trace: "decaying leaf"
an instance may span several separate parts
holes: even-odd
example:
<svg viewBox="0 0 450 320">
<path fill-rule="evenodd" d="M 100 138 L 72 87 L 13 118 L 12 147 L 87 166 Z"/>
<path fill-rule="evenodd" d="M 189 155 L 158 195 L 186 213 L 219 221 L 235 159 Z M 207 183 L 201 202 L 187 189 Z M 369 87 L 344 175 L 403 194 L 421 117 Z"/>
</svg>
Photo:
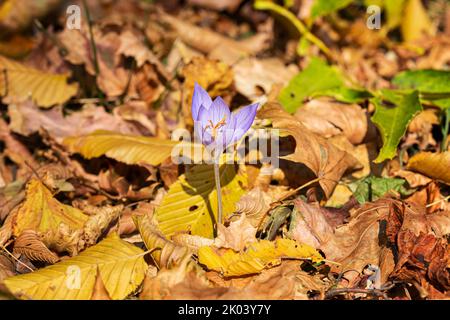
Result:
<svg viewBox="0 0 450 320">
<path fill-rule="evenodd" d="M 190 256 L 192 252 L 188 247 L 179 245 L 165 238 L 163 234 L 158 230 L 157 226 L 153 223 L 148 215 L 144 215 L 135 218 L 135 222 L 148 250 L 152 250 L 152 255 L 160 267 L 170 268 L 173 265 L 179 264 L 186 256 Z"/>
<path fill-rule="evenodd" d="M 238 220 L 231 222 L 228 228 L 221 224 L 218 225 L 218 235 L 213 244 L 217 247 L 226 248 L 230 248 L 236 251 L 241 251 L 251 243 L 257 241 L 256 236 L 257 228 L 253 226 L 247 218 L 245 214 L 242 214 Z"/>
<path fill-rule="evenodd" d="M 25 202 L 19 208 L 15 216 L 13 227 L 13 234 L 18 237 L 24 230 L 31 229 L 43 233 L 57 229 L 62 223 L 73 229 L 81 229 L 89 218 L 79 210 L 75 208 L 61 203 L 53 197 L 51 191 L 38 180 L 33 178 L 27 185 Z"/>
<path fill-rule="evenodd" d="M 272 120 L 273 126 L 293 136 L 296 142 L 296 146 L 294 154 L 282 157 L 291 161 L 303 163 L 316 174 L 319 179 L 319 183 L 328 198 L 329 197 L 337 183 L 346 170 L 354 168 L 358 165 L 357 160 L 345 151 L 341 151 L 332 144 L 328 143 L 325 139 L 309 131 L 302 123 L 282 109 L 280 105 L 276 103 L 268 103 L 258 112 L 258 117 Z"/>
<path fill-rule="evenodd" d="M 237 252 L 231 249 L 221 250 L 214 249 L 214 247 L 204 247 L 200 248 L 198 254 L 200 263 L 205 265 L 208 269 L 220 272 L 224 277 L 237 276 L 259 273 L 263 270 L 280 264 L 282 258 L 301 259 L 309 259 L 315 262 L 320 262 L 322 259 L 321 255 L 312 247 L 287 239 L 279 239 L 275 241 L 262 240 L 248 245 L 246 250 L 242 252 Z"/>
<path fill-rule="evenodd" d="M 135 246 L 124 241 L 115 236 L 111 236 L 73 258 L 64 260 L 53 265 L 28 274 L 11 277 L 4 280 L 7 287 L 15 296 L 21 299 L 48 299 L 71 300 L 81 300 L 90 299 L 93 293 L 97 275 L 97 267 L 107 292 L 112 299 L 124 299 L 138 287 L 144 278 L 145 271 L 147 267 L 143 257 L 143 251 Z"/>
<path fill-rule="evenodd" d="M 31 260 L 36 261 L 41 261 L 46 262 L 52 264 L 56 263 L 59 259 L 57 255 L 50 251 L 41 240 L 35 230 L 25 230 L 16 238 L 14 245 L 14 252 L 24 255 Z"/>
</svg>

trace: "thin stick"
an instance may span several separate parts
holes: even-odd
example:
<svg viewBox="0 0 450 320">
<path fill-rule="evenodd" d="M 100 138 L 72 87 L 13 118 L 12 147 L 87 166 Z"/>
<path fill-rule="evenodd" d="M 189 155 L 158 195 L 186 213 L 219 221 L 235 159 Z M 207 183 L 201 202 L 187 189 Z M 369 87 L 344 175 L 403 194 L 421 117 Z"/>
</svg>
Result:
<svg viewBox="0 0 450 320">
<path fill-rule="evenodd" d="M 99 74 L 99 66 L 97 56 L 97 50 L 93 34 L 92 21 L 91 21 L 89 9 L 87 5 L 86 0 L 83 0 L 83 5 L 84 7 L 89 29 L 90 39 L 92 49 L 95 72 L 97 77 Z"/>
<path fill-rule="evenodd" d="M 449 198 L 450 200 L 450 195 L 442 199 L 438 200 L 426 205 L 426 208 L 428 208 L 434 205 L 448 200 Z"/>
<path fill-rule="evenodd" d="M 222 223 L 222 198 L 221 191 L 220 176 L 220 172 L 219 167 L 220 169 L 219 161 L 215 162 L 214 163 L 214 172 L 216 188 L 217 195 L 218 209 L 218 217 L 216 225 L 216 229 L 217 231 L 217 226 Z"/>
<path fill-rule="evenodd" d="M 18 263 L 20 264 L 32 272 L 34 271 L 34 270 L 24 263 L 18 259 L 10 252 L 5 248 L 7 247 L 1 246 L 2 251 L 3 250 L 10 256 Z"/>
</svg>

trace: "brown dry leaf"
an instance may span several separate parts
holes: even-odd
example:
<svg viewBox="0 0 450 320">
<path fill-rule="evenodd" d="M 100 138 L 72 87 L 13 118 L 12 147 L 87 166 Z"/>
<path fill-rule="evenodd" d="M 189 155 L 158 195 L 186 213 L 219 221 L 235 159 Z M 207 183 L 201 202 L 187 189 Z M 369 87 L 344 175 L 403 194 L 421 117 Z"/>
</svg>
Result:
<svg viewBox="0 0 450 320">
<path fill-rule="evenodd" d="M 243 213 L 238 220 L 231 222 L 228 228 L 221 224 L 218 225 L 218 235 L 213 244 L 217 247 L 230 248 L 237 251 L 241 251 L 251 243 L 257 241 L 256 236 L 257 228 L 252 225 L 247 218 L 245 213 Z"/>
<path fill-rule="evenodd" d="M 2 280 L 4 279 L 15 275 L 15 267 L 13 261 L 4 254 L 0 252 L 0 282 L 4 281 Z"/>
<path fill-rule="evenodd" d="M 272 120 L 273 126 L 293 136 L 296 142 L 295 153 L 282 157 L 284 159 L 305 164 L 308 168 L 312 170 L 320 180 L 319 183 L 327 198 L 331 195 L 334 188 L 346 170 L 354 168 L 359 165 L 356 159 L 351 155 L 344 151 L 342 151 L 321 137 L 307 129 L 304 125 L 293 116 L 283 110 L 281 106 L 277 103 L 272 102 L 265 105 L 258 113 L 258 117 Z"/>
<path fill-rule="evenodd" d="M 393 172 L 394 175 L 405 179 L 408 183 L 410 187 L 414 188 L 424 186 L 433 181 L 429 178 L 421 174 L 417 173 L 407 170 L 400 169 Z"/>
<path fill-rule="evenodd" d="M 285 66 L 281 59 L 273 58 L 264 59 L 248 58 L 240 60 L 237 64 L 233 65 L 235 88 L 236 86 L 237 91 L 249 99 L 252 100 L 259 98 L 262 94 L 268 94 L 271 90 L 273 85 L 277 84 L 278 85 L 285 86 L 290 80 L 294 76 L 298 73 L 298 68 L 294 65 Z"/>
<path fill-rule="evenodd" d="M 415 155 L 409 159 L 407 167 L 408 169 L 419 172 L 431 178 L 436 179 L 450 185 L 450 151 L 440 153 L 422 152 Z"/>
<path fill-rule="evenodd" d="M 303 123 L 309 130 L 326 138 L 341 134 L 347 137 L 350 142 L 355 145 L 361 143 L 367 132 L 367 114 L 358 104 L 347 104 L 336 102 L 326 98 L 315 99 L 308 102 L 296 111 L 295 117 Z"/>
<path fill-rule="evenodd" d="M 182 41 L 195 49 L 207 54 L 210 54 L 210 57 L 222 60 L 228 63 L 232 63 L 237 61 L 237 59 L 250 55 L 254 55 L 266 48 L 270 35 L 262 32 L 254 36 L 241 41 L 237 41 L 205 28 L 201 28 L 166 14 L 159 15 L 161 20 L 175 30 Z"/>
<path fill-rule="evenodd" d="M 135 222 L 142 238 L 148 250 L 152 250 L 152 256 L 155 260 L 158 266 L 169 268 L 182 262 L 186 257 L 190 257 L 192 253 L 188 247 L 175 243 L 168 239 L 163 235 L 149 215 L 146 214 L 141 216 L 136 216 Z"/>
<path fill-rule="evenodd" d="M 99 107 L 92 104 L 84 105 L 80 111 L 71 114 L 67 116 L 63 116 L 63 109 L 60 107 L 56 107 L 49 110 L 40 110 L 29 100 L 25 101 L 9 104 L 8 113 L 11 119 L 10 127 L 12 131 L 27 136 L 38 131 L 40 128 L 44 128 L 57 142 L 61 143 L 64 138 L 71 136 L 78 136 L 88 134 L 96 130 L 110 130 L 124 134 L 140 134 L 139 130 L 135 126 L 130 123 L 125 121 L 116 113 L 111 114 L 105 111 L 104 107 Z"/>
<path fill-rule="evenodd" d="M 438 125 L 440 122 L 439 118 L 437 114 L 437 110 L 433 109 L 426 109 L 415 116 L 411 121 L 408 127 L 408 134 L 406 138 L 405 145 L 417 143 L 419 144 L 419 149 L 422 150 L 426 149 L 429 146 L 436 146 L 436 142 L 433 137 L 432 131 L 433 125 Z"/>
<path fill-rule="evenodd" d="M 251 225 L 255 227 L 259 225 L 261 218 L 270 210 L 270 205 L 273 201 L 272 197 L 266 192 L 262 191 L 260 187 L 255 187 L 244 195 L 240 199 L 236 204 L 236 212 L 246 215 L 246 219 L 250 221 Z"/>
<path fill-rule="evenodd" d="M 210 283 L 192 273 L 188 274 L 185 279 L 172 287 L 169 294 L 165 299 L 190 299 L 240 300 L 309 300 L 308 293 L 313 292 L 324 293 L 327 284 L 321 280 L 320 276 L 316 275 L 310 275 L 305 272 L 300 270 L 298 261 L 285 261 L 281 265 L 269 270 L 265 270 L 259 275 L 248 279 L 245 286 L 240 287 L 230 286 L 216 286 L 212 287 Z"/>
<path fill-rule="evenodd" d="M 38 234 L 33 230 L 24 230 L 17 238 L 14 243 L 14 253 L 24 254 L 27 258 L 33 261 L 39 261 L 46 262 L 52 264 L 56 263 L 59 259 L 57 255 L 50 251 L 41 240 Z"/>
<path fill-rule="evenodd" d="M 213 0 L 188 0 L 188 3 L 191 4 L 211 9 L 219 11 L 226 10 L 230 12 L 232 12 L 236 10 L 243 1 L 244 0 L 223 0 L 219 1 Z"/>
<path fill-rule="evenodd" d="M 102 279 L 99 267 L 97 265 L 97 273 L 92 295 L 90 299 L 91 300 L 111 300 L 110 296 L 106 288 Z"/>
</svg>

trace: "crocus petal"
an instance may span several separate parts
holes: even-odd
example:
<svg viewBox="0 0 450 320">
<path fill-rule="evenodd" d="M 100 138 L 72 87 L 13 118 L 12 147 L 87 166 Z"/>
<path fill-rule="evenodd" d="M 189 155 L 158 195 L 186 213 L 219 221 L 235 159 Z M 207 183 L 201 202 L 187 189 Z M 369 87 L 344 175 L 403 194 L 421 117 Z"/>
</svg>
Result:
<svg viewBox="0 0 450 320">
<path fill-rule="evenodd" d="M 196 118 L 197 119 L 200 108 L 202 106 L 207 109 L 209 109 L 212 103 L 212 100 L 208 93 L 197 83 L 195 83 L 194 88 L 194 90 L 192 98 L 192 116 L 195 122 Z"/>
<path fill-rule="evenodd" d="M 242 138 L 251 126 L 255 118 L 257 109 L 259 104 L 256 103 L 242 108 L 236 112 L 233 112 L 231 118 L 233 119 L 230 121 L 235 123 L 235 132 L 231 142 L 235 142 Z"/>
<path fill-rule="evenodd" d="M 210 116 L 209 120 L 210 120 L 215 124 L 219 123 L 222 120 L 229 121 L 231 116 L 231 114 L 229 108 L 225 102 L 221 97 L 217 97 L 212 103 L 212 104 L 208 111 Z"/>
<path fill-rule="evenodd" d="M 201 106 L 196 120 L 194 122 L 194 128 L 198 141 L 206 145 L 210 144 L 213 140 L 211 134 L 209 133 L 209 129 L 207 130 L 206 128 L 209 123 L 210 115 L 211 111 L 205 108 L 206 107 Z"/>
</svg>

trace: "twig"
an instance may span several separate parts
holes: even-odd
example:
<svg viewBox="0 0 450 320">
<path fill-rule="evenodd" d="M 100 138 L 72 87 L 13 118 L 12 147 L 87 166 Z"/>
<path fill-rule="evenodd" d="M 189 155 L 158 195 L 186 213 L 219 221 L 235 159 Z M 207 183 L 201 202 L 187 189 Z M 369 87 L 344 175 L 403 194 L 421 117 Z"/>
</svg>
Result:
<svg viewBox="0 0 450 320">
<path fill-rule="evenodd" d="M 35 271 L 27 265 L 23 263 L 23 262 L 18 259 L 2 245 L 1 248 L 2 249 L 18 263 L 20 264 L 29 270 L 31 271 L 29 272 L 31 272 Z"/>
<path fill-rule="evenodd" d="M 328 290 L 325 295 L 325 299 L 329 299 L 337 295 L 345 294 L 350 293 L 360 293 L 374 296 L 378 297 L 382 297 L 387 300 L 389 299 L 388 295 L 383 291 L 388 289 L 381 290 L 383 289 L 370 289 L 350 288 L 334 288 L 329 290 Z"/>
<path fill-rule="evenodd" d="M 447 150 L 448 143 L 448 139 L 450 120 L 450 108 L 447 108 L 445 112 L 444 113 L 444 118 L 445 124 L 442 129 L 443 138 L 441 144 L 441 151 L 444 152 Z"/>
<path fill-rule="evenodd" d="M 97 55 L 97 50 L 96 45 L 94 39 L 92 24 L 92 21 L 91 21 L 89 9 L 87 5 L 86 0 L 82 0 L 85 11 L 86 17 L 87 19 L 91 45 L 93 53 L 93 58 L 96 75 L 98 78 L 99 72 L 99 67 Z"/>
<path fill-rule="evenodd" d="M 217 232 L 218 225 L 222 223 L 222 198 L 221 193 L 220 174 L 220 166 L 219 161 L 215 162 L 214 163 L 214 172 L 216 188 L 217 196 L 218 216 L 216 224 L 216 234 Z"/>
<path fill-rule="evenodd" d="M 428 208 L 437 204 L 448 200 L 449 198 L 450 200 L 450 195 L 442 199 L 438 200 L 426 205 L 426 208 Z"/>
<path fill-rule="evenodd" d="M 261 1 L 255 1 L 254 8 L 260 10 L 271 10 L 284 17 L 293 23 L 294 27 L 298 30 L 301 35 L 314 44 L 329 58 L 333 60 L 336 60 L 329 48 L 318 38 L 312 34 L 304 24 L 291 12 L 283 7 L 276 4 L 272 2 L 260 0 Z"/>
</svg>

